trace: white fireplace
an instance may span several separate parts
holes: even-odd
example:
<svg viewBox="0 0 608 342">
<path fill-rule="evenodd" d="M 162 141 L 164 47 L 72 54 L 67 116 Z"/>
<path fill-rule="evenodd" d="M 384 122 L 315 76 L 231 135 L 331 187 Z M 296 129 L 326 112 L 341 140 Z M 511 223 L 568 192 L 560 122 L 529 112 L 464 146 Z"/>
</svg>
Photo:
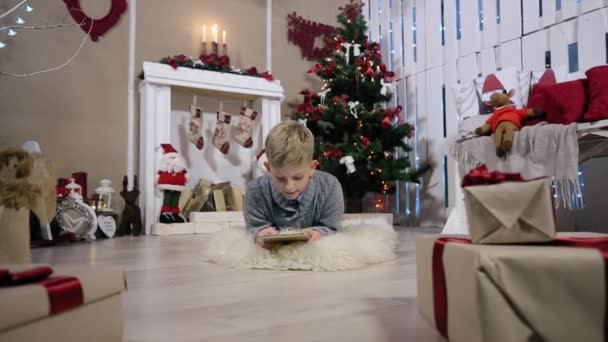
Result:
<svg viewBox="0 0 608 342">
<path fill-rule="evenodd" d="M 254 162 L 256 153 L 262 148 L 263 141 L 271 128 L 281 121 L 281 104 L 284 98 L 284 91 L 279 81 L 268 81 L 263 78 L 187 68 L 174 69 L 168 65 L 148 62 L 144 62 L 143 67 L 145 78 L 140 84 L 140 129 L 139 162 L 140 201 L 146 234 L 150 233 L 151 225 L 157 222 L 164 195 L 155 186 L 158 164 L 162 155 L 160 144 L 171 143 L 185 159 L 190 171 L 189 185 L 190 189 L 201 177 L 216 181 L 229 181 L 243 188 L 257 166 Z M 231 139 L 231 151 L 225 156 L 211 144 L 211 136 L 215 122 L 214 110 L 204 109 L 203 128 L 205 143 L 204 149 L 200 150 L 187 142 L 185 128 L 188 119 L 187 108 L 173 108 L 172 103 L 172 91 L 176 88 L 197 93 L 203 93 L 207 97 L 220 96 L 246 97 L 259 114 L 253 132 L 254 146 L 247 150 Z M 232 117 L 233 123 L 239 119 L 237 111 Z"/>
</svg>

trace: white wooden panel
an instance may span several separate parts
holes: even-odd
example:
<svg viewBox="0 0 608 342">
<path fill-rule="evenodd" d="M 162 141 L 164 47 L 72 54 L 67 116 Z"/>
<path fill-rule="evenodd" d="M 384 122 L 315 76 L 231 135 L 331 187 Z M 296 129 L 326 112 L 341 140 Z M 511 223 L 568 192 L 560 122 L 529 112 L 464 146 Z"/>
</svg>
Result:
<svg viewBox="0 0 608 342">
<path fill-rule="evenodd" d="M 497 66 L 503 69 L 513 67 L 517 70 L 521 70 L 521 39 L 514 39 L 514 40 L 501 44 L 500 49 L 500 64 Z"/>
<path fill-rule="evenodd" d="M 456 29 L 456 12 L 455 1 L 444 0 L 444 13 L 445 35 L 445 44 L 443 48 L 443 64 L 451 64 L 455 65 L 455 61 L 458 55 L 459 45 L 459 41 L 457 40 Z"/>
<path fill-rule="evenodd" d="M 418 167 L 423 162 L 427 160 L 428 154 L 426 147 L 426 141 L 428 126 L 426 107 L 427 98 L 426 93 L 426 72 L 421 72 L 416 74 L 416 121 L 415 119 L 416 136 L 414 164 Z M 420 198 L 420 187 L 416 184 L 416 199 L 415 205 L 418 221 L 420 218 L 421 205 Z"/>
<path fill-rule="evenodd" d="M 458 130 L 458 122 L 459 120 L 453 95 L 452 86 L 456 84 L 458 79 L 456 64 L 456 59 L 452 59 L 443 66 L 443 77 L 446 89 L 446 126 L 448 141 L 452 141 L 457 136 Z M 453 159 L 449 155 L 449 146 L 446 146 L 446 150 L 445 153 L 448 154 L 448 189 L 451 189 L 450 184 L 456 184 L 458 181 L 454 172 L 455 168 Z M 448 203 L 451 209 L 455 202 L 454 191 L 448 191 Z"/>
<path fill-rule="evenodd" d="M 605 15 L 605 10 L 603 11 L 595 11 L 581 16 L 578 19 L 579 24 L 578 31 L 579 63 L 579 70 L 584 71 L 594 66 L 606 63 L 605 32 L 604 24 L 605 20 L 601 15 Z"/>
<path fill-rule="evenodd" d="M 526 34 L 537 30 L 541 27 L 540 6 L 539 1 L 523 1 L 523 30 L 524 34 Z"/>
<path fill-rule="evenodd" d="M 392 34 L 393 38 L 392 45 L 392 50 L 391 52 L 393 64 L 390 66 L 395 73 L 397 79 L 402 78 L 402 65 L 403 61 L 401 56 L 402 46 L 402 38 L 403 32 L 401 24 L 402 16 L 402 10 L 400 5 L 400 1 L 395 0 L 393 3 L 393 7 L 391 11 L 392 29 Z"/>
<path fill-rule="evenodd" d="M 585 0 L 580 3 L 581 9 L 581 13 L 586 13 L 600 8 L 604 6 L 604 4 L 605 0 Z"/>
<path fill-rule="evenodd" d="M 567 66 L 568 64 L 568 57 L 567 50 L 568 40 L 567 33 L 569 26 L 569 22 L 564 22 L 556 25 L 550 28 L 550 39 L 551 57 L 551 61 L 552 67 Z"/>
<path fill-rule="evenodd" d="M 498 32 L 496 0 L 483 0 L 483 6 L 484 28 L 481 33 L 482 39 L 482 48 L 489 48 L 497 45 L 498 39 Z"/>
<path fill-rule="evenodd" d="M 556 23 L 556 7 L 555 0 L 542 0 L 543 2 L 543 16 L 541 19 L 541 23 L 542 27 L 547 27 Z"/>
<path fill-rule="evenodd" d="M 421 226 L 434 226 L 441 225 L 445 219 L 444 171 L 442 166 L 444 153 L 443 120 L 442 100 L 441 96 L 443 83 L 442 78 L 442 67 L 437 67 L 426 70 L 426 103 L 425 118 L 426 130 L 424 139 L 427 156 L 426 160 L 436 166 L 433 170 L 428 180 L 422 188 L 422 205 Z"/>
<path fill-rule="evenodd" d="M 404 23 L 404 43 L 405 41 L 404 49 L 405 53 L 404 62 L 404 75 L 408 76 L 414 73 L 415 68 L 413 58 L 413 29 L 412 31 L 413 23 L 413 10 L 414 0 L 405 0 L 402 7 Z"/>
<path fill-rule="evenodd" d="M 460 0 L 461 24 L 462 32 L 460 42 L 460 48 L 459 52 L 461 57 L 480 50 L 481 46 L 479 26 L 478 7 L 478 0 Z"/>
<path fill-rule="evenodd" d="M 500 42 L 506 42 L 519 37 L 522 35 L 522 31 L 521 10 L 521 1 L 511 1 L 501 0 L 501 24 L 499 25 L 500 35 Z M 531 1 L 533 0 L 526 0 Z"/>
<path fill-rule="evenodd" d="M 580 6 L 577 0 L 561 0 L 561 20 L 564 21 L 577 16 L 579 15 L 580 7 Z"/>
<path fill-rule="evenodd" d="M 407 122 L 414 125 L 416 124 L 416 120 L 417 92 L 416 93 L 417 85 L 417 75 L 411 75 L 406 78 L 406 90 L 407 104 L 406 108 L 407 116 Z M 415 191 L 416 186 L 413 184 L 407 184 L 405 187 L 405 197 L 402 201 L 404 208 L 404 212 L 415 214 L 415 203 L 413 194 Z M 414 166 L 416 154 L 415 139 L 408 139 L 408 142 L 413 149 L 413 151 L 409 153 L 410 161 Z M 413 222 L 410 224 L 415 224 L 418 222 Z M 415 130 L 419 130 L 417 126 Z"/>
<path fill-rule="evenodd" d="M 371 19 L 369 15 L 370 5 L 370 0 L 362 0 L 363 6 L 364 4 L 362 12 L 363 16 L 367 23 L 369 28 L 370 21 Z"/>
<path fill-rule="evenodd" d="M 481 75 L 487 75 L 495 72 L 497 67 L 496 65 L 495 48 L 489 48 L 481 51 L 479 55 L 478 61 L 480 69 Z"/>
<path fill-rule="evenodd" d="M 369 4 L 370 8 L 369 7 L 370 19 L 368 23 L 368 24 L 370 31 L 370 35 L 369 40 L 372 41 L 378 41 L 379 35 L 379 30 L 378 23 L 379 25 L 378 8 L 378 1 L 382 1 L 380 0 L 369 0 Z"/>
<path fill-rule="evenodd" d="M 522 70 L 543 70 L 545 67 L 545 52 L 549 50 L 548 45 L 549 30 L 542 30 L 522 37 Z"/>
<path fill-rule="evenodd" d="M 425 0 L 415 0 L 416 16 L 416 54 L 417 52 L 415 67 L 417 71 L 421 71 L 426 70 L 426 39 L 425 16 Z"/>
<path fill-rule="evenodd" d="M 443 58 L 441 46 L 441 0 L 425 1 L 425 34 L 426 38 L 425 40 L 426 44 L 425 48 L 426 62 L 426 66 L 428 69 L 442 65 Z"/>
<path fill-rule="evenodd" d="M 476 55 L 474 53 L 469 55 L 458 58 L 457 62 L 458 76 L 459 81 L 464 82 L 472 80 L 478 77 L 479 72 L 479 68 L 477 64 Z"/>
<path fill-rule="evenodd" d="M 379 40 L 381 45 L 380 48 L 381 48 L 380 52 L 383 58 L 383 62 L 388 65 L 389 62 L 390 44 L 389 23 L 390 13 L 391 10 L 389 4 L 389 0 L 378 0 L 381 4 L 381 11 L 382 11 L 379 15 L 380 35 L 381 39 Z"/>
<path fill-rule="evenodd" d="M 455 60 L 443 66 L 443 70 L 442 75 L 446 88 L 446 117 L 447 137 L 454 137 L 458 130 L 458 126 L 459 120 L 455 102 L 452 89 L 458 82 L 458 75 L 456 71 L 456 62 Z"/>
</svg>

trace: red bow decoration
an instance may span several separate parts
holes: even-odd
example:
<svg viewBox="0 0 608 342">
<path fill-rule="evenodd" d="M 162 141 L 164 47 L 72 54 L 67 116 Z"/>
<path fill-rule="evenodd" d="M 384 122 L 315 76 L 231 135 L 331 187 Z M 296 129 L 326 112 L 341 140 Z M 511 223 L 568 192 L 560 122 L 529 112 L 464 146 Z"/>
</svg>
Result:
<svg viewBox="0 0 608 342">
<path fill-rule="evenodd" d="M 415 127 L 411 124 L 407 124 L 409 128 L 409 130 L 407 136 L 408 139 L 412 138 L 415 134 Z"/>
<path fill-rule="evenodd" d="M 363 3 L 357 2 L 359 1 L 350 0 L 349 4 L 347 4 L 338 8 L 346 18 L 352 21 L 356 20 L 362 15 L 362 11 Z"/>
<path fill-rule="evenodd" d="M 497 171 L 489 172 L 485 164 L 471 170 L 463 179 L 461 187 L 465 187 L 475 185 L 483 185 L 496 184 L 508 181 L 521 182 L 525 181 L 522 176 L 518 173 L 504 173 Z"/>
<path fill-rule="evenodd" d="M 401 112 L 402 108 L 401 106 L 398 106 L 392 109 L 383 109 L 382 112 L 385 117 L 382 121 L 382 128 L 385 129 L 389 127 L 393 118 L 397 118 L 397 120 L 400 124 L 401 120 L 399 113 Z"/>
<path fill-rule="evenodd" d="M 334 73 L 336 66 L 337 68 L 337 63 L 334 61 L 330 61 L 323 71 L 323 74 L 326 76 L 330 76 Z"/>
<path fill-rule="evenodd" d="M 309 103 L 305 102 L 305 103 L 300 104 L 296 107 L 296 111 L 299 113 L 310 113 L 314 111 L 314 109 Z"/>
<path fill-rule="evenodd" d="M 269 81 L 273 81 L 274 79 L 272 75 L 267 71 L 266 71 L 262 73 L 261 76 L 262 77 L 267 80 Z"/>
<path fill-rule="evenodd" d="M 370 142 L 369 138 L 368 138 L 364 136 L 360 136 L 360 140 L 362 144 L 365 147 L 363 148 L 367 148 L 370 144 Z"/>
<path fill-rule="evenodd" d="M 224 67 L 229 66 L 230 64 L 230 60 L 228 56 L 224 55 L 222 55 L 221 57 L 220 55 L 218 62 L 219 66 Z"/>
<path fill-rule="evenodd" d="M 307 73 L 313 73 L 315 74 L 321 70 L 323 66 L 321 64 L 317 63 L 314 67 L 308 70 Z"/>
<path fill-rule="evenodd" d="M 327 159 L 334 159 L 341 158 L 343 155 L 343 151 L 339 150 L 335 150 L 331 145 L 327 145 L 326 147 L 326 151 L 323 154 L 323 156 Z"/>
<path fill-rule="evenodd" d="M 210 54 L 212 55 L 204 56 L 203 55 L 204 59 L 201 60 L 206 64 L 212 66 L 217 66 L 217 55 L 215 54 Z"/>
<path fill-rule="evenodd" d="M 251 75 L 256 75 L 258 74 L 257 69 L 255 66 L 253 67 L 252 67 L 248 69 L 246 69 L 246 72 Z"/>
<path fill-rule="evenodd" d="M 334 96 L 332 99 L 332 100 L 335 106 L 341 103 L 342 105 L 346 106 L 348 98 L 349 98 L 347 94 L 343 94 L 339 96 Z"/>
<path fill-rule="evenodd" d="M 317 97 L 318 97 L 317 93 L 312 93 L 307 89 L 306 89 L 302 91 L 298 94 L 304 95 L 304 103 L 307 104 L 308 104 Z"/>
</svg>

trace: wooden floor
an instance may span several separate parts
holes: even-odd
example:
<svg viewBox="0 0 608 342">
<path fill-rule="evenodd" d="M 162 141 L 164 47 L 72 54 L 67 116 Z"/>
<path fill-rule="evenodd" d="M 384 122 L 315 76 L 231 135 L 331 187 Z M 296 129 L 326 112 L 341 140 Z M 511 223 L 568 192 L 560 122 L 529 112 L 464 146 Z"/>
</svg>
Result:
<svg viewBox="0 0 608 342">
<path fill-rule="evenodd" d="M 428 325 L 417 317 L 415 252 L 414 235 L 423 230 L 400 228 L 399 234 L 398 260 L 353 271 L 320 273 L 295 271 L 236 270 L 200 261 L 200 246 L 206 235 L 125 237 L 62 247 L 33 249 L 34 262 L 65 266 L 78 266 L 119 267 L 126 271 L 128 290 L 123 296 L 125 319 L 124 341 L 317 341 L 346 342 L 359 341 L 372 342 L 395 341 L 443 341 Z"/>
</svg>

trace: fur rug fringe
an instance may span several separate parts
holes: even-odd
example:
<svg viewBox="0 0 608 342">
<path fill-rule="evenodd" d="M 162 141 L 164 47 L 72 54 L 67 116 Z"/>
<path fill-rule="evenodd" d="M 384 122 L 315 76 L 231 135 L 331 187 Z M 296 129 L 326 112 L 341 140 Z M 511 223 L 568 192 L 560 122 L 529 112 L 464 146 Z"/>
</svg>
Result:
<svg viewBox="0 0 608 342">
<path fill-rule="evenodd" d="M 341 271 L 361 268 L 365 265 L 384 262 L 394 259 L 397 237 L 393 227 L 383 219 L 359 219 L 343 221 L 343 230 L 336 234 L 311 243 L 295 243 L 282 246 L 271 251 L 266 250 L 255 245 L 251 236 L 246 232 L 244 227 L 226 229 L 211 235 L 203 248 L 203 259 L 230 267 L 252 269 L 297 270 L 322 271 Z"/>
</svg>

